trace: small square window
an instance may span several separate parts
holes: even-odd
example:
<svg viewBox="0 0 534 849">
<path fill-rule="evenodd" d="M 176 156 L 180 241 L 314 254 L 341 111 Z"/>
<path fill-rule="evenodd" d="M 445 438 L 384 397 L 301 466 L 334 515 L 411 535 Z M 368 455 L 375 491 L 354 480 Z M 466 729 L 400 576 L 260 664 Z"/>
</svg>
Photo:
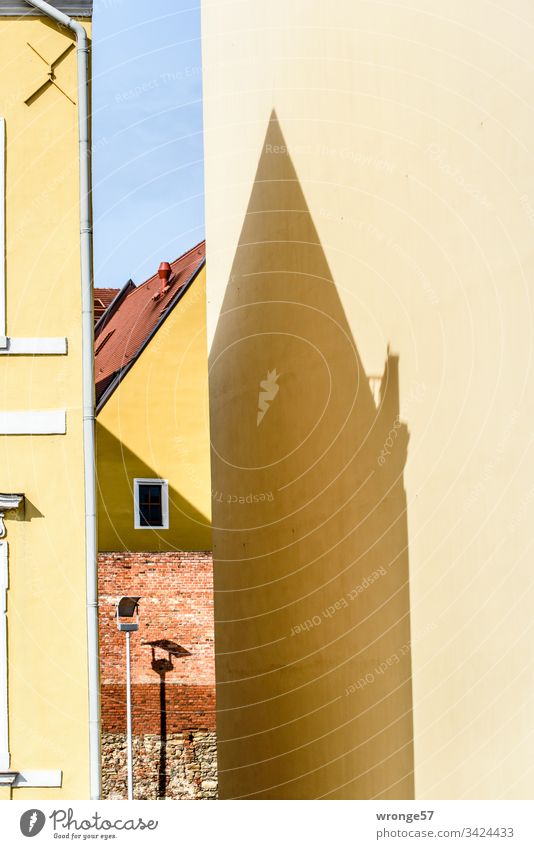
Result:
<svg viewBox="0 0 534 849">
<path fill-rule="evenodd" d="M 168 529 L 169 525 L 168 514 L 168 481 L 159 479 L 149 479 L 135 478 L 134 483 L 134 523 L 135 529 L 157 528 Z"/>
</svg>

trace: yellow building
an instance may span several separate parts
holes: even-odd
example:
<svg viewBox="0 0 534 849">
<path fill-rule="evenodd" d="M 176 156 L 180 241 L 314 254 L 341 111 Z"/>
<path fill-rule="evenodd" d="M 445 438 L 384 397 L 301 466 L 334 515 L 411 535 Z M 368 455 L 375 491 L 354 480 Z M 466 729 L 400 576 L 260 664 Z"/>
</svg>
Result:
<svg viewBox="0 0 534 849">
<path fill-rule="evenodd" d="M 220 784 L 221 797 L 294 798 L 532 798 L 534 791 L 532 580 L 533 415 L 532 332 L 534 198 L 531 35 L 534 13 L 531 4 L 414 3 L 359 3 L 354 0 L 220 4 L 219 0 L 202 0 L 208 317 L 212 468 L 213 506 Z"/>
<path fill-rule="evenodd" d="M 204 243 L 195 247 L 140 286 L 128 282 L 95 326 L 95 366 L 97 415 L 98 551 L 198 551 L 211 549 L 211 510 L 205 284 L 205 247 Z M 158 521 L 145 522 L 140 512 L 144 499 L 154 495 L 156 487 L 159 509 Z"/>
<path fill-rule="evenodd" d="M 4 514 L 0 545 L 1 588 L 3 600 L 0 636 L 0 794 L 18 800 L 99 797 L 98 702 L 94 543 L 94 505 L 91 476 L 91 362 L 90 358 L 91 284 L 90 206 L 88 200 L 87 38 L 92 4 L 86 0 L 48 4 L 1 0 L 0 7 L 1 222 L 0 231 L 0 513 Z M 82 334 L 82 308 L 86 311 Z"/>
</svg>

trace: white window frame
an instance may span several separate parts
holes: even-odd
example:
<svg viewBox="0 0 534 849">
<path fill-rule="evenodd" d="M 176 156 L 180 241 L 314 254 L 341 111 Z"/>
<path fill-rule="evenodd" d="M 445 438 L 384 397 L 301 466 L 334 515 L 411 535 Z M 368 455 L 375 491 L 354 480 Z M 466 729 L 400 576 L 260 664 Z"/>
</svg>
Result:
<svg viewBox="0 0 534 849">
<path fill-rule="evenodd" d="M 153 529 L 160 530 L 169 529 L 168 485 L 168 480 L 164 479 L 146 478 L 134 478 L 134 529 L 143 530 L 148 530 Z M 162 491 L 162 525 L 141 525 L 139 503 L 139 485 L 156 485 L 161 485 Z"/>
</svg>

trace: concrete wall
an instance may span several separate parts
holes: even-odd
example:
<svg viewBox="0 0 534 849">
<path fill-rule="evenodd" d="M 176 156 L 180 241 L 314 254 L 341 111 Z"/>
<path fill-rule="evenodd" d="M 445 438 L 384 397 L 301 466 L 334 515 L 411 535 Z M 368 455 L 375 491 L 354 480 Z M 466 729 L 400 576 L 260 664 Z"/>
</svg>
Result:
<svg viewBox="0 0 534 849">
<path fill-rule="evenodd" d="M 534 395 L 531 377 L 534 201 L 531 36 L 534 12 L 518 0 L 503 7 L 428 0 L 416 9 L 409 3 L 236 2 L 203 1 L 208 308 L 218 696 L 220 787 L 222 797 L 531 798 L 534 788 L 531 724 L 533 584 L 530 565 L 534 458 L 531 436 Z M 363 580 L 382 568 L 387 573 L 364 587 Z"/>
<path fill-rule="evenodd" d="M 47 79 L 47 67 L 28 44 L 52 62 L 73 42 L 70 36 L 43 18 L 0 18 L 0 113 L 6 120 L 6 272 L 7 334 L 11 337 L 68 337 L 67 356 L 3 356 L 0 360 L 0 409 L 4 411 L 67 409 L 67 435 L 0 436 L 0 491 L 25 493 L 25 509 L 6 518 L 10 579 L 8 600 L 9 707 L 11 764 L 13 770 L 63 770 L 63 787 L 13 789 L 15 799 L 73 799 L 89 797 L 86 599 L 82 427 L 81 311 L 78 166 L 77 85 L 75 50 L 70 51 L 56 68 L 56 80 L 68 96 L 52 86 L 25 102 Z"/>
</svg>

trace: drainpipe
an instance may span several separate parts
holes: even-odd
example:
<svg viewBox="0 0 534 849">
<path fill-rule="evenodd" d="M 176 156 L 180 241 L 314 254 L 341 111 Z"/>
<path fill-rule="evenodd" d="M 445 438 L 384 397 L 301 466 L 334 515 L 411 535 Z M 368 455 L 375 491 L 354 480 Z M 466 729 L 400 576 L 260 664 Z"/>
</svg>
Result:
<svg viewBox="0 0 534 849">
<path fill-rule="evenodd" d="M 95 422 L 93 340 L 93 292 L 92 269 L 93 263 L 91 213 L 88 81 L 89 49 L 86 31 L 82 25 L 43 0 L 25 0 L 32 6 L 73 32 L 76 38 L 79 138 L 80 212 L 80 246 L 82 301 L 82 372 L 83 394 L 83 447 L 84 457 L 86 568 L 89 712 L 90 772 L 91 799 L 99 799 L 101 793 L 100 726 L 97 561 L 95 471 Z"/>
</svg>

